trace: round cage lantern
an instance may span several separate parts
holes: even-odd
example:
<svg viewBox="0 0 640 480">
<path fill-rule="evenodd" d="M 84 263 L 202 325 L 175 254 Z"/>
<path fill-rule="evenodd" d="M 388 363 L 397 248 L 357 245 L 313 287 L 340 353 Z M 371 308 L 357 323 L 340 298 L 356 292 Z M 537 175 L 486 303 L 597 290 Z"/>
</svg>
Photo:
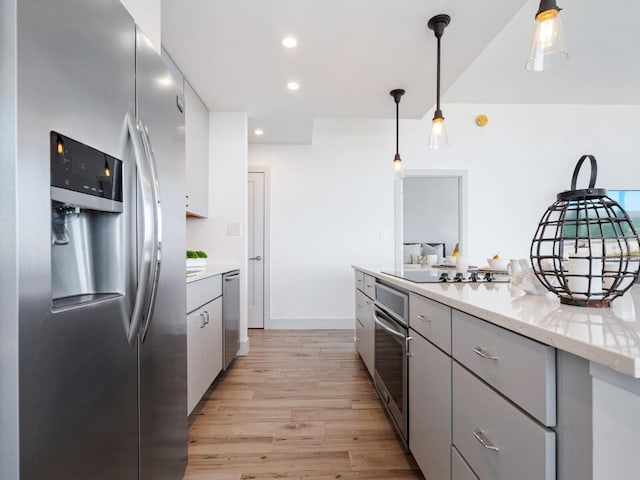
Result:
<svg viewBox="0 0 640 480">
<path fill-rule="evenodd" d="M 617 202 L 607 196 L 607 189 L 594 188 L 597 174 L 597 162 L 593 155 L 583 155 L 577 163 L 572 176 L 571 190 L 557 194 L 557 201 L 548 208 L 541 218 L 531 245 L 530 256 L 534 274 L 547 289 L 558 295 L 562 303 L 566 304 L 591 307 L 609 307 L 612 300 L 626 292 L 637 279 L 640 271 L 640 238 L 627 213 Z M 586 159 L 590 159 L 591 171 L 589 188 L 577 190 L 576 185 L 580 169 Z"/>
</svg>

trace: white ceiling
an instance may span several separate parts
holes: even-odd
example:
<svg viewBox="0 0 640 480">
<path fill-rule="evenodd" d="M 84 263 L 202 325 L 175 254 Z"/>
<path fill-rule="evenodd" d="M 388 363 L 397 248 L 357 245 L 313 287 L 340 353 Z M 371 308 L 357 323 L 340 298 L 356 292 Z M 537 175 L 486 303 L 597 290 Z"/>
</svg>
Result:
<svg viewBox="0 0 640 480">
<path fill-rule="evenodd" d="M 544 104 L 640 104 L 640 2 L 631 0 L 608 0 L 604 2 L 593 0 L 558 0 L 558 4 L 563 8 L 562 15 L 566 39 L 570 55 L 569 60 L 558 69 L 534 74 L 524 69 L 529 41 L 533 27 L 531 12 L 536 10 L 539 0 L 529 0 L 522 9 L 467 70 L 448 90 L 442 100 L 453 103 Z"/>
<path fill-rule="evenodd" d="M 561 71 L 533 74 L 523 69 L 538 0 L 162 0 L 162 43 L 211 111 L 239 111 L 248 113 L 250 143 L 310 144 L 314 117 L 394 118 L 396 108 L 388 92 L 396 87 L 408 90 L 400 105 L 401 118 L 422 118 L 435 104 L 435 37 L 425 24 L 434 14 L 447 13 L 453 18 L 442 39 L 442 78 L 443 102 L 490 103 L 640 103 L 640 31 L 637 27 L 640 3 L 627 0 L 609 0 L 605 6 L 595 0 L 560 0 L 571 58 Z M 298 37 L 298 47 L 290 51 L 279 44 L 286 34 Z M 286 82 L 296 79 L 302 87 L 296 92 L 287 91 Z M 265 135 L 257 138 L 252 133 L 255 128 L 263 128 Z"/>
</svg>

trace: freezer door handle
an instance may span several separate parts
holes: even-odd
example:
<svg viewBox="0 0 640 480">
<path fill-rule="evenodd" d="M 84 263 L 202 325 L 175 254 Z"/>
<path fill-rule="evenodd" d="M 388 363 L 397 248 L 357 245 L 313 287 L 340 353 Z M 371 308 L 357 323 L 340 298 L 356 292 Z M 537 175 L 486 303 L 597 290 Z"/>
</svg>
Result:
<svg viewBox="0 0 640 480">
<path fill-rule="evenodd" d="M 146 301 L 145 318 L 141 331 L 141 340 L 144 344 L 153 316 L 157 292 L 162 256 L 162 213 L 160 197 L 160 190 L 155 157 L 153 149 L 149 138 L 147 129 L 142 120 L 139 120 L 140 129 L 144 151 L 148 166 L 149 178 L 149 182 L 151 186 L 151 214 L 153 222 L 153 239 L 151 245 L 151 267 L 150 282 L 148 285 L 148 296 Z"/>
<path fill-rule="evenodd" d="M 151 201 L 152 193 L 149 173 L 140 134 L 140 126 L 129 108 L 126 117 L 126 135 L 124 145 L 128 137 L 131 141 L 136 165 L 142 214 L 142 248 L 140 264 L 138 275 L 138 283 L 130 322 L 127 333 L 127 339 L 130 347 L 136 343 L 146 308 L 147 302 L 145 301 L 147 297 L 149 280 L 152 272 L 152 257 L 151 247 L 153 240 L 152 208 Z"/>
</svg>

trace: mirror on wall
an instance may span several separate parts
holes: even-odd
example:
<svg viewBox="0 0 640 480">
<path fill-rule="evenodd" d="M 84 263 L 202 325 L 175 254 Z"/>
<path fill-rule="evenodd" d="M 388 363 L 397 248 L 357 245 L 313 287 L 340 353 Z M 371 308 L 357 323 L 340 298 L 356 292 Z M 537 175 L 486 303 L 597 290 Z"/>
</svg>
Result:
<svg viewBox="0 0 640 480">
<path fill-rule="evenodd" d="M 466 172 L 445 172 L 405 171 L 405 176 L 396 187 L 396 266 L 411 264 L 417 265 L 428 254 L 438 255 L 438 263 L 442 262 L 445 255 L 451 255 L 457 243 L 463 255 L 465 250 L 465 234 Z"/>
</svg>

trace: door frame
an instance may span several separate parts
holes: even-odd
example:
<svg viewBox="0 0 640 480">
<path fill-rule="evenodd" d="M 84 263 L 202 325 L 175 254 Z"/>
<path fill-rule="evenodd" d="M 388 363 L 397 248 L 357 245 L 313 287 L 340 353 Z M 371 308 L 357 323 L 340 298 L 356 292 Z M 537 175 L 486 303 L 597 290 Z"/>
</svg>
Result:
<svg viewBox="0 0 640 480">
<path fill-rule="evenodd" d="M 458 178 L 459 196 L 459 224 L 460 246 L 460 255 L 468 255 L 468 249 L 468 172 L 465 170 L 454 170 L 408 169 L 404 171 L 404 177 L 429 177 L 433 178 L 442 177 Z M 401 268 L 403 264 L 403 187 L 402 180 L 394 180 L 394 262 L 397 269 Z"/>
<path fill-rule="evenodd" d="M 263 294 L 263 330 L 271 329 L 270 300 L 270 267 L 271 263 L 270 248 L 270 199 L 271 171 L 270 166 L 252 165 L 248 165 L 248 173 L 260 173 L 264 174 L 264 244 L 263 259 L 264 263 Z M 248 259 L 248 244 L 245 245 L 246 251 L 246 256 Z"/>
</svg>

